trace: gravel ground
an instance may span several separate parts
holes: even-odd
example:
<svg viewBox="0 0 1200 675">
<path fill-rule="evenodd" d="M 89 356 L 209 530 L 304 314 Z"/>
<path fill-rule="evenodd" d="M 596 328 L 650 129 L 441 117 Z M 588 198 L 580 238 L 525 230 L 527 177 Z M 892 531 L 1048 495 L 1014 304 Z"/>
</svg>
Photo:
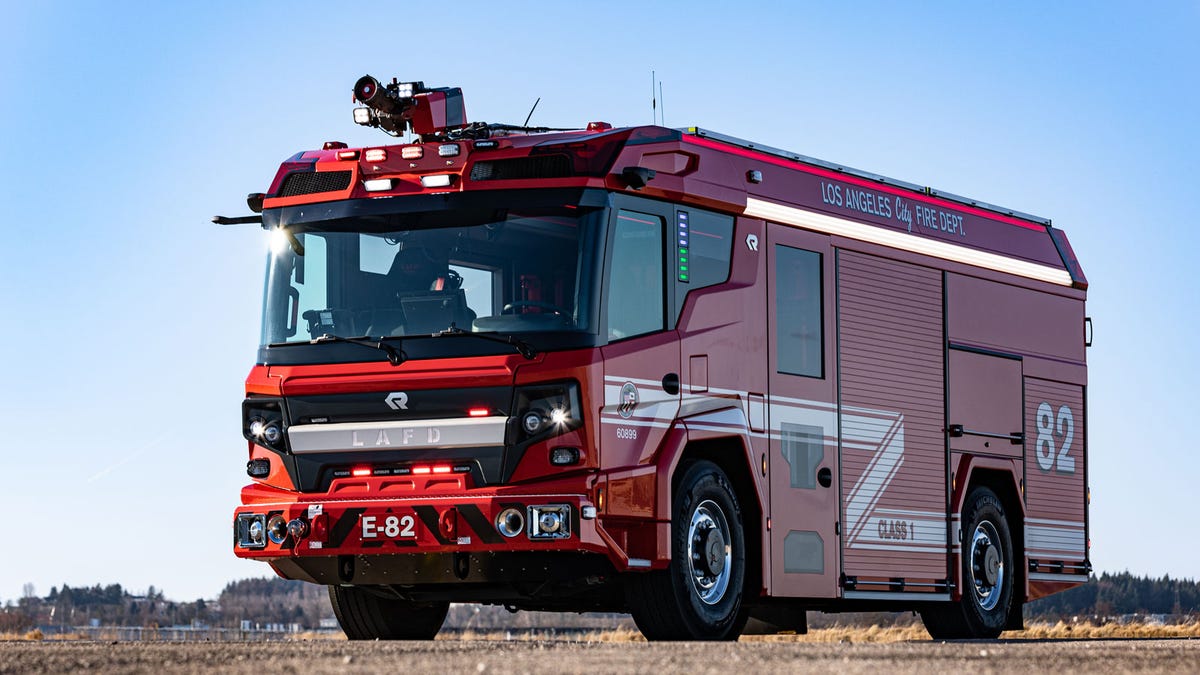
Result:
<svg viewBox="0 0 1200 675">
<path fill-rule="evenodd" d="M 1092 673 L 1101 672 L 1196 672 L 1200 667 L 1200 639 L 1169 640 L 1060 640 L 938 643 L 929 641 L 885 644 L 691 643 L 636 643 L 548 641 L 440 641 L 401 643 L 328 641 L 256 643 L 226 642 L 197 643 L 79 642 L 0 642 L 0 673 L 119 672 L 123 673 L 208 672 L 263 674 L 277 672 L 318 673 L 386 672 L 417 673 L 536 673 L 685 672 L 689 675 L 810 671 L 847 673 L 868 672 L 906 673 L 963 672 L 980 673 L 1013 672 Z"/>
</svg>

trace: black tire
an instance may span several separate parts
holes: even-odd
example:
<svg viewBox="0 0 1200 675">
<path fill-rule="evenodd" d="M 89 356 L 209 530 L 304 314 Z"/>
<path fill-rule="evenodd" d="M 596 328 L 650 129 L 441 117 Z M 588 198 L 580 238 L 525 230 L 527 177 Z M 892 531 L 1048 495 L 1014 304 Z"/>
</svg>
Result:
<svg viewBox="0 0 1200 675">
<path fill-rule="evenodd" d="M 418 604 L 379 596 L 366 589 L 331 585 L 329 589 L 329 596 L 336 618 L 349 640 L 428 640 L 434 638 L 445 620 L 449 607 L 448 602 Z"/>
<path fill-rule="evenodd" d="M 963 510 L 962 573 L 961 597 L 960 602 L 941 604 L 921 610 L 922 621 L 933 639 L 993 639 L 999 636 L 1007 623 L 1010 612 L 1014 611 L 1014 595 L 1016 571 L 1013 561 L 1014 552 L 1011 535 L 1003 506 L 996 494 L 986 487 L 976 487 L 968 494 Z"/>
<path fill-rule="evenodd" d="M 680 465 L 681 478 L 674 496 L 672 512 L 672 559 L 668 569 L 627 575 L 625 586 L 627 603 L 636 624 L 644 636 L 651 641 L 682 640 L 737 640 L 748 618 L 743 599 L 743 590 L 746 571 L 745 537 L 739 504 L 728 477 L 719 467 L 709 461 L 695 461 Z"/>
</svg>

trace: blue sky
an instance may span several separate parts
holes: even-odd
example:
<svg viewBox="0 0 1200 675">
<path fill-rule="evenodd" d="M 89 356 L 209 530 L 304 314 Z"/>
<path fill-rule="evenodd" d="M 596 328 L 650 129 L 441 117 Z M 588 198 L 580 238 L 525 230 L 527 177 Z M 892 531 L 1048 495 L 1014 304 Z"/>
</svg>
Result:
<svg viewBox="0 0 1200 675">
<path fill-rule="evenodd" d="M 463 87 L 470 119 L 518 123 L 541 96 L 533 124 L 573 126 L 600 119 L 619 125 L 650 123 L 650 70 L 661 78 L 668 126 L 698 126 L 1052 218 L 1066 230 L 1092 284 L 1088 310 L 1095 322 L 1089 390 L 1093 560 L 1098 569 L 1200 578 L 1192 515 L 1199 468 L 1185 425 L 1197 419 L 1194 286 L 1200 101 L 1200 5 L 1193 3 L 884 3 L 603 3 L 582 11 L 567 3 L 454 3 L 432 15 L 415 5 L 333 12 L 323 3 L 8 3 L 0 60 L 4 245 L 0 250 L 0 291 L 5 320 L 0 341 L 0 509 L 7 525 L 0 560 L 0 599 L 15 599 L 28 581 L 43 595 L 53 586 L 119 583 L 138 591 L 152 584 L 176 599 L 216 595 L 228 580 L 270 573 L 264 565 L 237 560 L 230 551 L 230 515 L 245 477 L 239 414 L 243 380 L 256 355 L 265 237 L 253 227 L 217 227 L 209 216 L 243 214 L 245 193 L 266 190 L 280 160 L 328 140 L 378 144 L 380 134 L 351 124 L 351 85 L 363 73 Z"/>
</svg>

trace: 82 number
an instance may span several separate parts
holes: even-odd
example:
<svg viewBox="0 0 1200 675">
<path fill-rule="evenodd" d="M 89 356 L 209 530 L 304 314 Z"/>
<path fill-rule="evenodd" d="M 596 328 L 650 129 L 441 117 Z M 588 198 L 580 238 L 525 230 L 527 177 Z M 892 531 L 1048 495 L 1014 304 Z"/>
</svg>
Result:
<svg viewBox="0 0 1200 675">
<path fill-rule="evenodd" d="M 1068 454 L 1074 436 L 1074 422 L 1072 410 L 1066 406 L 1060 406 L 1056 417 L 1050 403 L 1043 402 L 1038 405 L 1036 418 L 1037 428 L 1036 452 L 1038 464 L 1043 471 L 1055 470 L 1061 473 L 1075 473 L 1075 458 Z M 1054 439 L 1059 436 L 1065 437 L 1056 450 Z"/>
</svg>

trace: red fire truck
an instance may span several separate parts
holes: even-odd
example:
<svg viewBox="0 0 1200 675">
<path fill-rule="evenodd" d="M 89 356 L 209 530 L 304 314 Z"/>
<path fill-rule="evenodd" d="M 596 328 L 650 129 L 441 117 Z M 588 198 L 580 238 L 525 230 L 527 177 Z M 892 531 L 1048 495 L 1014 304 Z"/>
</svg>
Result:
<svg viewBox="0 0 1200 675">
<path fill-rule="evenodd" d="M 270 234 L 261 343 L 242 406 L 250 478 L 233 521 L 235 555 L 266 562 L 282 577 L 327 585 L 338 621 L 351 639 L 425 639 L 436 635 L 452 602 L 500 604 L 512 609 L 629 612 L 649 640 L 736 639 L 750 619 L 803 632 L 806 612 L 914 610 L 935 638 L 992 637 L 1022 625 L 1022 603 L 1087 582 L 1089 572 L 1086 431 L 1086 280 L 1064 233 L 1045 219 L 699 129 L 617 128 L 597 122 L 572 131 L 467 122 L 459 89 L 363 78 L 355 85 L 355 121 L 410 140 L 356 149 L 335 141 L 284 161 L 267 192 L 247 198 L 254 215 L 216 221 L 260 223 Z"/>
</svg>

